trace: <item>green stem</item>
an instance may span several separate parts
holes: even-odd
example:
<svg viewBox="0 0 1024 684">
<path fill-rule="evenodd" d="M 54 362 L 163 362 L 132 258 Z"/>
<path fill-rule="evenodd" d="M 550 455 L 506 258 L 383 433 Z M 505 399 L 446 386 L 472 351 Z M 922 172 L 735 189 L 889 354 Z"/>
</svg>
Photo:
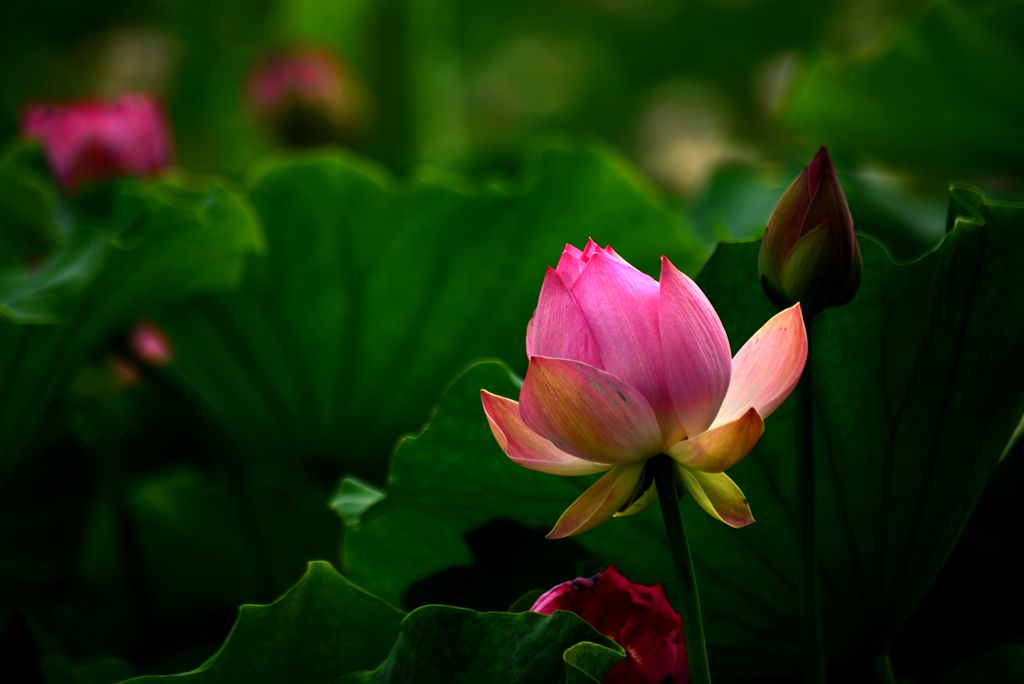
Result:
<svg viewBox="0 0 1024 684">
<path fill-rule="evenodd" d="M 698 589 L 691 556 L 679 507 L 679 499 L 677 495 L 674 464 L 669 456 L 662 454 L 651 459 L 649 466 L 653 475 L 665 528 L 682 597 L 682 615 L 685 642 L 692 684 L 710 684 L 711 680 Z"/>
<path fill-rule="evenodd" d="M 821 626 L 819 584 L 816 536 L 816 508 L 813 379 L 810 346 L 814 319 L 813 314 L 806 314 L 805 319 L 809 349 L 808 358 L 797 390 L 798 398 L 798 447 L 796 466 L 801 573 L 799 603 L 805 679 L 808 683 L 825 684 L 825 662 Z"/>
<path fill-rule="evenodd" d="M 376 84 L 374 115 L 379 152 L 389 164 L 404 173 L 421 162 L 445 163 L 457 158 L 466 148 L 466 134 L 460 102 L 461 70 L 457 50 L 453 48 L 459 15 L 452 0 L 381 0 L 375 4 L 375 27 L 378 53 L 374 57 L 376 68 L 370 79 Z"/>
<path fill-rule="evenodd" d="M 114 537 L 118 549 L 125 589 L 130 605 L 131 616 L 135 624 L 135 633 L 140 634 L 153 624 L 153 611 L 147 588 L 147 571 L 138 527 L 131 507 L 129 487 L 123 471 L 124 452 L 118 440 L 98 439 L 94 447 L 97 460 L 97 474 L 101 489 L 106 496 L 111 507 Z M 107 425 L 101 426 L 106 430 L 111 430 L 108 413 L 102 413 L 96 421 L 106 420 Z"/>
<path fill-rule="evenodd" d="M 371 46 L 369 81 L 378 85 L 373 95 L 373 116 L 375 121 L 372 127 L 374 140 L 372 151 L 392 168 L 404 173 L 416 164 L 419 141 L 416 136 L 417 130 L 414 92 L 415 94 L 411 38 L 414 29 L 410 26 L 406 0 L 379 0 L 373 7 L 371 31 L 376 38 L 375 45 Z"/>
<path fill-rule="evenodd" d="M 873 658 L 871 665 L 873 676 L 873 681 L 883 684 L 896 684 L 896 680 L 892 670 L 890 658 L 887 653 Z"/>
<path fill-rule="evenodd" d="M 409 28 L 409 55 L 412 60 L 411 97 L 415 111 L 416 139 L 418 147 L 416 161 L 444 164 L 452 163 L 464 151 L 466 144 L 463 121 L 460 65 L 456 45 L 457 22 L 459 14 L 452 0 L 406 0 L 407 21 Z"/>
</svg>

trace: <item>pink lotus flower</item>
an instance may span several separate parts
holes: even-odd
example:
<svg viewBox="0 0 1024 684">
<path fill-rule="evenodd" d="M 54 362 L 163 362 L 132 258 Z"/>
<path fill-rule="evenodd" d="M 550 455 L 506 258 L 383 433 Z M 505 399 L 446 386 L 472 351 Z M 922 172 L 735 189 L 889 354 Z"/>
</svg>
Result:
<svg viewBox="0 0 1024 684">
<path fill-rule="evenodd" d="M 763 434 L 764 421 L 792 391 L 802 372 L 807 352 L 807 341 L 799 304 L 774 315 L 732 358 L 726 333 L 713 307 L 695 283 L 663 257 L 660 283 L 631 266 L 610 247 L 600 248 L 590 240 L 583 251 L 567 244 L 556 269 L 548 269 L 526 339 L 529 364 L 518 402 L 482 391 L 482 402 L 495 439 L 507 455 L 519 465 L 542 472 L 570 476 L 606 473 L 568 507 L 547 537 L 558 538 L 586 532 L 614 515 L 629 515 L 644 509 L 655 496 L 650 477 L 645 477 L 645 462 L 662 452 L 672 457 L 685 488 L 708 514 L 735 528 L 754 522 L 744 494 L 724 471 L 745 457 Z"/>
<path fill-rule="evenodd" d="M 550 615 L 557 610 L 566 610 L 575 613 L 603 634 L 617 642 L 626 652 L 626 657 L 609 670 L 603 680 L 604 684 L 682 684 L 690 682 L 681 619 L 669 603 L 661 585 L 649 586 L 632 583 L 612 566 L 592 578 L 580 578 L 557 585 L 538 598 L 530 610 Z"/>
<path fill-rule="evenodd" d="M 60 105 L 35 104 L 28 107 L 23 117 L 22 132 L 25 136 L 42 141 L 47 162 L 62 188 L 71 193 L 89 183 L 120 176 L 143 176 L 153 174 L 166 168 L 172 163 L 172 143 L 162 108 L 155 100 L 147 96 L 130 94 L 112 102 L 90 101 Z"/>
</svg>

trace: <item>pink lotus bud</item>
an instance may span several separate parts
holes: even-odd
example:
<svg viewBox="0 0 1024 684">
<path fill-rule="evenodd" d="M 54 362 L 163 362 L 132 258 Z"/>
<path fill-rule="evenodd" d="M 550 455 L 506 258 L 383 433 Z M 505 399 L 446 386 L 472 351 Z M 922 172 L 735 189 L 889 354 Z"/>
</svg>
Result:
<svg viewBox="0 0 1024 684">
<path fill-rule="evenodd" d="M 823 145 L 811 162 L 787 188 L 770 217 L 761 247 L 759 262 L 762 284 L 769 297 L 781 308 L 800 301 L 810 311 L 817 311 L 825 307 L 845 304 L 855 295 L 859 287 L 862 269 L 862 260 L 850 211 L 827 151 Z"/>
<path fill-rule="evenodd" d="M 171 344 L 164 331 L 153 323 L 144 321 L 136 325 L 130 336 L 130 347 L 135 356 L 142 361 L 156 367 L 160 367 L 169 363 L 173 358 L 173 352 Z"/>
<path fill-rule="evenodd" d="M 681 618 L 672 608 L 661 585 L 649 586 L 632 583 L 611 566 L 606 570 L 591 578 L 579 578 L 556 586 L 537 599 L 530 610 L 550 615 L 557 610 L 570 610 L 624 648 L 626 657 L 610 669 L 603 680 L 605 684 L 682 684 L 690 681 Z"/>
<path fill-rule="evenodd" d="M 482 405 L 496 441 L 509 458 L 524 467 L 556 475 L 577 476 L 606 473 L 568 507 L 548 536 L 553 539 L 583 533 L 613 517 L 637 513 L 654 499 L 646 464 L 662 452 L 674 459 L 681 481 L 693 498 L 709 515 L 736 528 L 755 522 L 745 495 L 724 471 L 747 456 L 764 431 L 764 421 L 793 390 L 802 372 L 807 354 L 806 334 L 799 305 L 774 315 L 733 357 L 726 332 L 713 306 L 695 282 L 662 258 L 660 282 L 632 266 L 610 247 L 600 248 L 592 241 L 582 250 L 567 244 L 556 268 L 548 268 L 525 339 L 529 363 L 518 401 L 482 391 Z"/>
<path fill-rule="evenodd" d="M 364 94 L 357 82 L 329 52 L 313 49 L 298 49 L 293 51 L 269 57 L 254 69 L 249 80 L 249 102 L 254 112 L 269 125 L 285 144 L 304 145 L 344 141 L 352 137 L 360 126 L 364 103 Z"/>
<path fill-rule="evenodd" d="M 89 101 L 59 105 L 33 104 L 26 109 L 22 122 L 22 134 L 41 141 L 48 164 L 63 189 L 70 193 L 90 183 L 120 176 L 145 176 L 157 173 L 171 165 L 173 156 L 170 135 L 161 106 L 152 98 L 142 95 L 128 94 L 113 102 Z"/>
</svg>

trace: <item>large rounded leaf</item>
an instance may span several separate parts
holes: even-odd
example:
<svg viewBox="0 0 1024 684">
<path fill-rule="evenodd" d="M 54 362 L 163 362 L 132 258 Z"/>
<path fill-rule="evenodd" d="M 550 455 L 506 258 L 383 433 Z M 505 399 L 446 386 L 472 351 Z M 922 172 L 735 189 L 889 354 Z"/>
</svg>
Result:
<svg viewBox="0 0 1024 684">
<path fill-rule="evenodd" d="M 134 684 L 156 684 L 160 682 L 202 682 L 221 684 L 258 682 L 290 682 L 329 683 L 350 672 L 372 668 L 385 657 L 398 633 L 402 614 L 376 597 L 368 594 L 341 576 L 327 562 L 311 562 L 304 577 L 290 591 L 273 603 L 265 606 L 242 605 L 236 624 L 222 647 L 207 661 L 193 671 L 177 675 L 145 677 L 129 680 Z"/>
<path fill-rule="evenodd" d="M 510 192 L 426 179 L 401 188 L 372 168 L 337 156 L 316 156 L 265 164 L 250 178 L 251 193 L 267 234 L 268 256 L 253 262 L 242 293 L 215 298 L 170 313 L 162 319 L 176 345 L 177 362 L 167 368 L 174 380 L 191 390 L 250 456 L 280 460 L 282 454 L 349 467 L 372 477 L 381 477 L 388 452 L 400 434 L 419 428 L 446 382 L 475 357 L 502 356 L 525 369 L 525 332 L 546 266 L 556 263 L 564 243 L 584 244 L 589 235 L 602 242 L 613 242 L 640 265 L 653 271 L 662 252 L 691 269 L 702 261 L 706 249 L 684 230 L 682 219 L 621 162 L 605 154 L 553 150 L 540 158 L 523 187 Z"/>
<path fill-rule="evenodd" d="M 403 684 L 409 682 L 428 684 L 474 684 L 478 682 L 501 682 L 505 684 L 564 681 L 568 684 L 599 683 L 608 669 L 624 656 L 621 649 L 572 612 L 560 611 L 551 616 L 528 612 L 517 613 L 479 612 L 447 606 L 426 606 L 411 613 L 404 621 L 402 633 L 389 657 L 375 671 L 354 674 L 340 680 L 339 684 Z"/>
</svg>

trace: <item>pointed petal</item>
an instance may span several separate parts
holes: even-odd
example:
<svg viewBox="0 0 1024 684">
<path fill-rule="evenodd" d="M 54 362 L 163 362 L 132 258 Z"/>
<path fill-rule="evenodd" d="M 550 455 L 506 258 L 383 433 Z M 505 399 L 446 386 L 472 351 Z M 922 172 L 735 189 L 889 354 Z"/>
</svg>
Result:
<svg viewBox="0 0 1024 684">
<path fill-rule="evenodd" d="M 646 399 L 633 387 L 610 374 L 577 361 L 534 356 L 530 361 L 520 396 L 520 415 L 525 424 L 550 441 L 559 449 L 586 460 L 608 464 L 630 463 L 646 459 L 660 451 L 662 444 L 660 431 L 652 409 Z"/>
<path fill-rule="evenodd" d="M 624 259 L 609 245 L 602 248 L 590 237 L 582 253 L 581 257 L 584 262 L 589 262 L 592 257 L 597 253 L 601 253 L 616 260 L 625 265 L 633 267 Z"/>
<path fill-rule="evenodd" d="M 614 468 L 590 487 L 567 508 L 554 527 L 546 536 L 550 539 L 558 539 L 585 532 L 593 528 L 612 517 L 627 501 L 640 479 L 644 466 L 643 462 Z"/>
<path fill-rule="evenodd" d="M 787 255 L 801 235 L 801 230 L 816 189 L 812 190 L 808 170 L 806 166 L 790 184 L 780 198 L 768 220 L 763 246 L 774 264 L 779 265 L 784 264 Z"/>
<path fill-rule="evenodd" d="M 566 244 L 562 254 L 555 270 L 562 279 L 567 289 L 571 288 L 584 268 L 584 263 L 582 259 L 583 252 L 571 244 Z"/>
<path fill-rule="evenodd" d="M 704 511 L 713 517 L 734 528 L 744 527 L 754 522 L 746 497 L 736 484 L 724 473 L 706 473 L 679 466 L 678 468 L 687 491 Z"/>
<path fill-rule="evenodd" d="M 535 312 L 528 325 L 526 341 L 527 357 L 536 355 L 576 360 L 600 368 L 600 358 L 596 344 L 581 310 L 556 270 L 548 268 Z"/>
<path fill-rule="evenodd" d="M 796 385 L 803 370 L 807 355 L 807 338 L 800 306 L 797 304 L 776 314 L 757 331 L 738 352 L 733 360 L 731 381 L 725 399 L 712 427 L 730 422 L 741 416 L 751 407 L 757 410 L 762 418 L 767 418 L 785 399 Z"/>
<path fill-rule="evenodd" d="M 572 289 L 572 293 L 584 314 L 601 354 L 602 368 L 636 388 L 647 398 L 668 438 L 676 429 L 678 422 L 667 391 L 663 367 L 658 319 L 658 284 L 649 276 L 601 251 L 596 251 Z"/>
<path fill-rule="evenodd" d="M 600 247 L 590 236 L 582 252 L 581 258 L 584 262 L 588 262 L 594 254 L 605 252 L 605 249 Z"/>
<path fill-rule="evenodd" d="M 629 265 L 627 261 L 616 252 L 610 245 L 606 245 L 604 249 L 605 254 L 614 258 L 624 264 Z"/>
<path fill-rule="evenodd" d="M 804 220 L 804 234 L 810 229 L 823 224 L 832 224 L 831 230 L 848 239 L 853 235 L 854 223 L 849 207 L 836 173 L 826 149 L 822 147 L 809 167 L 812 200 Z M 848 259 L 850 254 L 839 251 L 836 256 L 842 259 Z M 850 243 L 844 241 L 843 245 L 837 245 L 840 251 Z"/>
<path fill-rule="evenodd" d="M 765 424 L 755 409 L 751 408 L 739 419 L 704 432 L 695 437 L 676 443 L 665 451 L 681 465 L 691 469 L 712 473 L 723 472 L 745 458 L 763 434 Z"/>
<path fill-rule="evenodd" d="M 782 288 L 791 301 L 801 300 L 806 302 L 808 295 L 820 294 L 813 292 L 815 285 L 822 286 L 829 282 L 829 271 L 835 267 L 835 262 L 827 253 L 835 251 L 832 232 L 828 223 L 823 223 L 803 235 L 795 244 L 790 252 L 780 275 Z"/>
<path fill-rule="evenodd" d="M 522 420 L 519 413 L 518 402 L 481 390 L 482 403 L 493 435 L 501 448 L 511 460 L 524 467 L 546 473 L 565 476 L 587 475 L 607 470 L 610 466 L 583 460 L 562 451 L 532 430 Z"/>
<path fill-rule="evenodd" d="M 663 257 L 659 297 L 659 323 L 667 384 L 679 419 L 688 435 L 697 435 L 705 431 L 717 414 L 728 389 L 732 363 L 730 346 L 723 325 L 708 299 L 695 283 Z"/>
</svg>

